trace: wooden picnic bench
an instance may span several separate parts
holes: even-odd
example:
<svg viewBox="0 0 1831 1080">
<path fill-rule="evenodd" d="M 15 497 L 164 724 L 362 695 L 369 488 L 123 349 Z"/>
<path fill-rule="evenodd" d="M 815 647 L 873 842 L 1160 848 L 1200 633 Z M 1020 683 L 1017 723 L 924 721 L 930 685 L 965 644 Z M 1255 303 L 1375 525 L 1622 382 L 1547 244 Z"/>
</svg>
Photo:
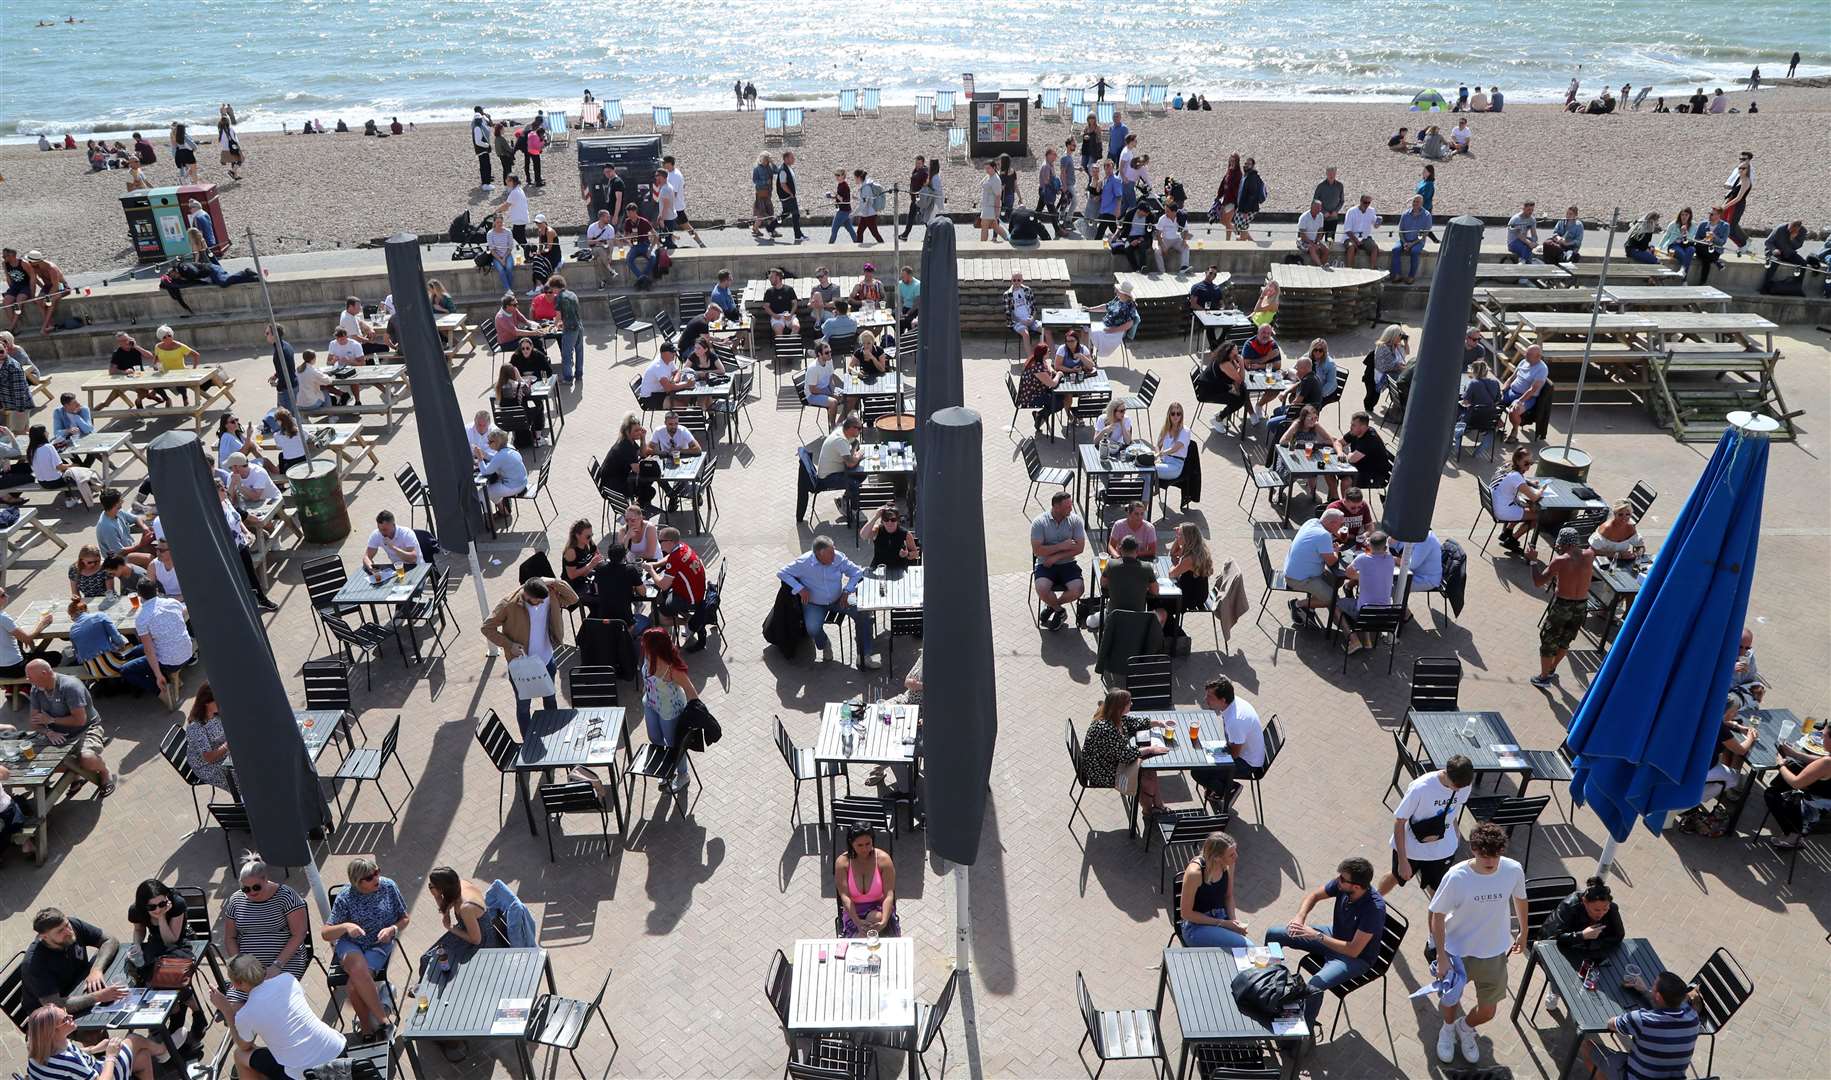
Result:
<svg viewBox="0 0 1831 1080">
<path fill-rule="evenodd" d="M 204 365 L 165 371 L 148 371 L 138 374 L 105 374 L 94 377 L 81 385 L 92 417 L 131 417 L 137 420 L 150 417 L 186 417 L 201 431 L 205 421 L 205 414 L 215 408 L 226 408 L 234 403 L 234 380 L 226 376 L 220 365 Z M 181 390 L 186 397 L 166 405 L 125 403 L 126 397 L 159 391 L 176 398 Z"/>
<path fill-rule="evenodd" d="M 38 507 L 17 507 L 18 516 L 12 525 L 0 530 L 0 588 L 5 586 L 6 572 L 21 553 L 43 539 L 55 543 L 60 551 L 67 549 L 68 543 L 38 519 Z"/>
</svg>

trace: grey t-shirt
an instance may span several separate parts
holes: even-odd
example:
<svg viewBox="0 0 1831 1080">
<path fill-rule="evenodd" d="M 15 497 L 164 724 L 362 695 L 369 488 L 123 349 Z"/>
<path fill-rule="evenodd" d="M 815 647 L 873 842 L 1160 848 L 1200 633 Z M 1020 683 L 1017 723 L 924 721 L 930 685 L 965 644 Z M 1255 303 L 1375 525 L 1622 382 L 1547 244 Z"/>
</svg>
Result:
<svg viewBox="0 0 1831 1080">
<path fill-rule="evenodd" d="M 1080 513 L 1072 512 L 1065 518 L 1058 522 L 1050 511 L 1045 510 L 1034 519 L 1031 528 L 1031 540 L 1049 546 L 1072 540 L 1085 540 L 1085 526 Z"/>
<path fill-rule="evenodd" d="M 85 710 L 88 725 L 92 725 L 100 719 L 86 684 L 70 675 L 57 674 L 52 688 L 48 691 L 35 686 L 31 688 L 29 705 L 31 710 L 40 711 L 52 718 L 65 718 L 71 716 L 76 709 Z"/>
<path fill-rule="evenodd" d="M 14 634 L 18 626 L 11 616 L 5 613 L 0 613 L 0 668 L 21 665 L 25 660 Z"/>
</svg>

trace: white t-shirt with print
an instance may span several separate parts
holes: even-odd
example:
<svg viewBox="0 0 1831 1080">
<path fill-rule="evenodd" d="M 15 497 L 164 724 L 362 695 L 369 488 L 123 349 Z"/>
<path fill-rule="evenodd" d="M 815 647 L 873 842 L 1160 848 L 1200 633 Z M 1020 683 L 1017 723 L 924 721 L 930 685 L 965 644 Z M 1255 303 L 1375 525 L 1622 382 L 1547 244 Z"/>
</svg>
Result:
<svg viewBox="0 0 1831 1080">
<path fill-rule="evenodd" d="M 1394 812 L 1395 820 L 1414 822 L 1431 818 L 1448 808 L 1443 836 L 1433 841 L 1420 841 L 1407 825 L 1406 852 L 1408 859 L 1431 861 L 1447 859 L 1455 855 L 1460 842 L 1455 826 L 1455 819 L 1470 795 L 1470 786 L 1453 790 L 1444 782 L 1441 771 L 1435 771 L 1412 781 Z M 1397 842 L 1388 841 L 1396 849 Z"/>
<path fill-rule="evenodd" d="M 1446 913 L 1444 948 L 1453 956 L 1487 959 L 1504 955 L 1511 946 L 1513 934 L 1511 920 L 1515 900 L 1524 900 L 1526 895 L 1524 870 L 1517 861 L 1502 856 L 1493 874 L 1478 873 L 1474 859 L 1459 863 L 1446 874 L 1432 899 L 1429 909 L 1432 913 Z"/>
</svg>

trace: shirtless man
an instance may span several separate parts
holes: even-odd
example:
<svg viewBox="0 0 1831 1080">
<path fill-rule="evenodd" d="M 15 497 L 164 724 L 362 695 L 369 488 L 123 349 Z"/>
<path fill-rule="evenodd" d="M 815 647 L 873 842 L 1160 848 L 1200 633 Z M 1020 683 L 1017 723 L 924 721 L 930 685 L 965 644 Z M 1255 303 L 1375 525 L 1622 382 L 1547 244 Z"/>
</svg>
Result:
<svg viewBox="0 0 1831 1080">
<path fill-rule="evenodd" d="M 1534 586 L 1541 589 L 1555 582 L 1554 595 L 1540 631 L 1540 673 L 1529 681 L 1538 688 L 1549 688 L 1559 680 L 1555 669 L 1565 656 L 1585 617 L 1588 595 L 1593 576 L 1594 553 L 1584 544 L 1579 530 L 1567 526 L 1559 531 L 1554 546 L 1554 556 L 1549 564 L 1532 563 L 1532 578 Z"/>
<path fill-rule="evenodd" d="M 46 312 L 41 333 L 48 334 L 53 332 L 57 308 L 67 288 L 65 276 L 59 267 L 37 251 L 29 251 L 26 256 L 27 269 L 36 283 L 36 303 Z"/>
</svg>

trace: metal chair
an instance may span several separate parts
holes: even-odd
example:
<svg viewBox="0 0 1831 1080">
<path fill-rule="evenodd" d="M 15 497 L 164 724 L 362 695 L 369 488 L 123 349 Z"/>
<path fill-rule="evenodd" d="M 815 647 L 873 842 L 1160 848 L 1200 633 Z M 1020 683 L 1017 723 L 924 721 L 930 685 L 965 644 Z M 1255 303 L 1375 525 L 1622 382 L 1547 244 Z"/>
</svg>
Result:
<svg viewBox="0 0 1831 1080">
<path fill-rule="evenodd" d="M 1485 480 L 1478 480 L 1478 488 L 1479 508 L 1477 517 L 1472 524 L 1468 534 L 1471 539 L 1482 515 L 1489 517 L 1492 523 L 1490 531 L 1479 551 L 1484 555 L 1490 542 L 1502 523 L 1495 515 L 1492 489 Z"/>
<path fill-rule="evenodd" d="M 1407 747 L 1406 731 L 1402 730 L 1393 734 L 1396 754 L 1395 767 L 1388 787 L 1382 797 L 1382 805 L 1387 805 L 1387 797 L 1396 793 L 1403 797 L 1404 792 L 1400 785 L 1400 779 L 1402 775 L 1407 785 L 1427 771 L 1417 756 Z"/>
<path fill-rule="evenodd" d="M 1066 747 L 1071 764 L 1071 782 L 1069 792 L 1073 800 L 1070 818 L 1068 823 L 1071 827 L 1075 816 L 1079 815 L 1091 825 L 1091 820 L 1086 818 L 1081 808 L 1081 801 L 1088 789 L 1092 786 L 1088 782 L 1084 761 L 1079 742 L 1078 734 L 1075 729 L 1071 718 L 1064 722 Z"/>
<path fill-rule="evenodd" d="M 395 627 L 393 619 L 386 624 L 369 622 L 353 627 L 338 615 L 320 608 L 318 617 L 331 637 L 339 643 L 344 663 L 352 666 L 360 655 L 364 666 L 368 689 L 373 690 L 372 662 L 381 645 L 392 637 Z"/>
<path fill-rule="evenodd" d="M 219 803 L 212 802 L 206 805 L 211 817 L 222 831 L 229 865 L 233 871 L 237 865 L 234 851 L 228 835 L 233 832 L 243 832 L 253 836 L 252 826 L 245 806 L 239 802 Z"/>
<path fill-rule="evenodd" d="M 1191 1058 L 1195 1066 L 1197 1080 L 1280 1080 L 1284 1072 L 1284 1067 L 1275 1051 L 1259 1045 L 1232 1045 L 1198 1044 L 1192 1048 Z"/>
<path fill-rule="evenodd" d="M 580 666 L 572 669 L 569 676 L 570 684 L 569 699 L 574 708 L 605 708 L 616 707 L 619 703 L 618 672 L 614 666 Z"/>
<path fill-rule="evenodd" d="M 1643 520 L 1658 496 L 1658 492 L 1643 481 L 1635 483 L 1628 497 L 1636 521 Z"/>
<path fill-rule="evenodd" d="M 1502 414 L 1498 406 L 1488 405 L 1477 405 L 1470 408 L 1466 419 L 1460 426 L 1460 434 L 1455 440 L 1455 458 L 1459 463 L 1464 444 L 1464 437 L 1472 433 L 1478 436 L 1477 451 L 1484 440 L 1489 448 L 1488 461 L 1495 461 L 1500 438 L 1499 431 Z"/>
<path fill-rule="evenodd" d="M 1577 890 L 1576 878 L 1566 875 L 1561 876 L 1530 878 L 1525 881 L 1528 913 L 1525 930 L 1527 942 L 1539 940 L 1540 933 L 1546 921 L 1563 900 Z"/>
<path fill-rule="evenodd" d="M 384 1008 L 393 1010 L 398 1021 L 398 1001 L 389 974 L 394 954 L 405 952 L 405 946 L 401 935 L 397 934 L 390 940 L 382 972 L 375 972 L 371 965 L 371 973 Z M 341 1027 L 341 1004 L 338 1000 L 337 990 L 347 987 L 349 978 L 333 948 L 329 964 L 325 971 L 327 987 L 331 992 L 334 1015 L 333 1023 Z M 328 893 L 333 906 L 341 894 L 352 886 L 346 885 L 331 886 Z M 306 948 L 311 949 L 311 937 L 308 932 Z"/>
<path fill-rule="evenodd" d="M 347 582 L 348 576 L 340 557 L 332 555 L 306 561 L 300 569 L 313 609 L 321 614 L 327 613 L 342 618 L 361 614 L 360 606 L 350 604 L 337 604 L 334 598 Z M 314 646 L 323 636 L 323 626 L 315 626 Z"/>
<path fill-rule="evenodd" d="M 1246 510 L 1250 521 L 1253 517 L 1260 493 L 1273 493 L 1283 490 L 1286 485 L 1279 473 L 1270 467 L 1255 461 L 1246 440 L 1242 439 L 1238 444 L 1245 475 L 1241 490 L 1235 502 Z M 1251 505 L 1245 504 L 1244 497 L 1249 487 L 1253 492 L 1254 497 Z M 1263 539 L 1258 541 L 1263 549 Z"/>
<path fill-rule="evenodd" d="M 1389 661 L 1388 674 L 1390 675 L 1396 662 L 1396 645 L 1405 610 L 1400 604 L 1364 605 L 1351 614 L 1342 609 L 1339 613 L 1344 654 L 1342 672 L 1346 673 L 1350 654 L 1349 649 L 1354 634 L 1374 634 L 1374 646 L 1368 650 L 1370 654 L 1377 650 L 1380 635 L 1386 635 L 1389 648 Z"/>
<path fill-rule="evenodd" d="M 1409 708 L 1421 712 L 1456 711 L 1459 707 L 1459 685 L 1464 673 L 1460 659 L 1453 657 L 1417 657 L 1413 662 Z"/>
<path fill-rule="evenodd" d="M 1476 822 L 1496 824 L 1506 831 L 1510 846 L 1513 830 L 1522 825 L 1528 830 L 1525 857 L 1520 860 L 1522 867 L 1529 867 L 1534 825 L 1550 800 L 1550 795 L 1530 797 L 1495 796 L 1472 796 L 1465 807 Z"/>
<path fill-rule="evenodd" d="M 1285 740 L 1278 722 L 1278 714 L 1274 713 L 1265 723 L 1261 733 L 1265 751 L 1265 763 L 1262 769 L 1246 775 L 1258 820 L 1263 823 L 1264 815 L 1261 785 L 1264 777 L 1271 771 L 1285 744 Z"/>
<path fill-rule="evenodd" d="M 1740 965 L 1726 949 L 1719 947 L 1711 955 L 1690 982 L 1697 990 L 1700 998 L 1698 1012 L 1702 1025 L 1702 1033 L 1711 1041 L 1705 1073 L 1711 1072 L 1714 1064 L 1714 1046 L 1716 1036 L 1754 992 L 1754 985 Z"/>
<path fill-rule="evenodd" d="M 1170 657 L 1162 654 L 1139 654 L 1128 659 L 1125 687 L 1132 695 L 1134 709 L 1142 711 L 1172 709 L 1172 682 Z"/>
<path fill-rule="evenodd" d="M 590 1017 L 595 1013 L 604 1027 L 613 1044 L 612 1054 L 607 1058 L 604 1076 L 608 1077 L 611 1064 L 621 1047 L 604 1014 L 602 1003 L 612 972 L 607 968 L 598 992 L 590 1002 L 564 997 L 550 993 L 542 995 L 534 1004 L 525 1040 L 534 1045 L 565 1049 L 583 1078 L 586 1074 L 576 1055 Z"/>
<path fill-rule="evenodd" d="M 1064 467 L 1047 467 L 1042 464 L 1035 437 L 1025 437 L 1019 444 L 1020 453 L 1025 467 L 1029 488 L 1023 505 L 1027 507 L 1033 499 L 1041 503 L 1040 494 L 1041 487 L 1048 486 L 1067 490 L 1074 481 L 1074 471 Z"/>
<path fill-rule="evenodd" d="M 207 961 L 219 984 L 225 979 L 219 963 L 219 954 L 213 938 L 213 923 L 209 914 L 207 894 L 201 887 L 178 885 L 171 889 L 184 903 L 186 908 L 185 922 L 188 941 L 193 951 L 193 961 Z"/>
<path fill-rule="evenodd" d="M 1265 539 L 1261 537 L 1255 539 L 1255 547 L 1264 585 L 1259 611 L 1254 625 L 1260 625 L 1271 595 L 1275 592 L 1287 592 L 1307 598 L 1309 594 L 1301 589 L 1293 588 L 1288 585 L 1282 572 L 1273 569 L 1270 559 Z"/>
<path fill-rule="evenodd" d="M 599 532 L 609 532 L 610 522 L 620 519 L 630 504 L 629 496 L 612 488 L 605 482 L 599 460 L 594 457 L 591 461 L 589 467 L 591 479 L 602 501 L 599 525 Z"/>
<path fill-rule="evenodd" d="M 652 319 L 656 337 L 659 342 L 675 341 L 678 337 L 678 329 L 672 316 L 668 310 L 664 308 L 656 311 Z"/>
<path fill-rule="evenodd" d="M 390 810 L 392 820 L 399 816 L 380 781 L 385 764 L 392 758 L 409 785 L 410 795 L 414 789 L 414 784 L 399 757 L 397 749 L 400 725 L 400 717 L 398 713 L 395 719 L 377 747 L 364 746 L 352 751 L 340 765 L 332 780 L 338 784 L 347 781 L 355 785 L 349 803 L 345 805 L 344 816 L 345 823 L 364 783 L 374 783 Z"/>
<path fill-rule="evenodd" d="M 1520 755 L 1527 763 L 1530 772 L 1520 778 L 1519 793 L 1524 796 L 1530 784 L 1536 781 L 1548 782 L 1554 803 L 1558 785 L 1574 778 L 1572 755 L 1567 742 L 1561 742 L 1557 748 L 1549 750 L 1521 750 Z M 1564 808 L 1565 817 L 1569 821 L 1569 810 Z"/>
<path fill-rule="evenodd" d="M 630 335 L 632 351 L 639 349 L 642 336 L 646 334 L 653 340 L 657 331 L 654 322 L 639 320 L 630 297 L 618 296 L 610 299 L 609 309 L 616 332 L 613 336 L 613 363 L 617 362 L 622 336 Z"/>
<path fill-rule="evenodd" d="M 350 729 L 351 722 L 366 737 L 359 715 L 353 707 L 349 668 L 334 658 L 306 661 L 301 667 L 306 710 L 338 711 L 344 715 L 340 730 L 347 746 L 354 747 Z"/>
<path fill-rule="evenodd" d="M 511 511 L 510 527 L 512 528 L 514 519 L 513 513 L 517 502 L 526 500 L 535 507 L 543 532 L 548 528 L 548 521 L 545 512 L 541 510 L 539 500 L 544 494 L 548 504 L 557 518 L 558 512 L 550 486 L 550 473 L 554 456 L 549 455 L 521 492 L 509 496 L 508 501 Z"/>
<path fill-rule="evenodd" d="M 1163 845 L 1158 892 L 1162 893 L 1169 876 L 1178 874 L 1199 852 L 1202 843 L 1212 832 L 1225 830 L 1230 823 L 1231 817 L 1228 813 L 1210 813 L 1197 811 L 1158 819 L 1156 828 Z"/>
<path fill-rule="evenodd" d="M 202 829 L 203 823 L 201 806 L 198 801 L 198 789 L 212 786 L 203 781 L 189 765 L 184 725 L 182 721 L 172 726 L 161 740 L 160 752 L 190 789 L 198 830 Z"/>
<path fill-rule="evenodd" d="M 1152 430 L 1149 412 L 1161 382 L 1160 377 L 1153 371 L 1149 371 L 1145 375 L 1137 391 L 1125 397 L 1126 406 L 1130 412 L 1143 414 L 1144 425 L 1136 430 L 1142 431 Z"/>
<path fill-rule="evenodd" d="M 778 715 L 775 719 L 775 742 L 779 752 L 791 771 L 794 798 L 791 822 L 799 818 L 799 789 L 804 781 L 817 782 L 846 775 L 843 765 L 838 762 L 817 763 L 812 748 L 797 748 Z"/>
<path fill-rule="evenodd" d="M 555 834 L 560 831 L 563 815 L 570 813 L 595 813 L 600 817 L 601 831 L 605 846 L 605 859 L 610 855 L 610 842 L 608 834 L 609 811 L 591 783 L 581 781 L 563 783 L 541 784 L 538 790 L 538 797 L 545 822 L 550 862 L 555 861 L 554 840 Z"/>
<path fill-rule="evenodd" d="M 834 799 L 831 805 L 833 832 L 835 838 L 834 851 L 843 851 L 846 846 L 846 834 L 849 829 L 857 827 L 870 827 L 874 833 L 874 844 L 892 852 L 893 839 L 896 834 L 896 803 L 892 799 L 873 796 L 847 796 Z"/>
<path fill-rule="evenodd" d="M 419 477 L 413 465 L 409 462 L 396 472 L 396 479 L 408 503 L 410 514 L 410 528 L 417 524 L 416 513 L 422 510 L 428 514 L 428 521 L 432 522 L 432 507 L 429 493 Z"/>
<path fill-rule="evenodd" d="M 23 1034 L 32 1008 L 26 1005 L 23 984 L 24 951 L 14 954 L 0 973 L 0 1008 Z"/>
<path fill-rule="evenodd" d="M 1384 929 L 1375 957 L 1365 972 L 1329 989 L 1338 1001 L 1338 1010 L 1330 1028 L 1331 1040 L 1339 1022 L 1346 1013 L 1346 998 L 1355 990 L 1379 980 L 1382 985 L 1381 1003 L 1383 1018 L 1388 1016 L 1387 996 L 1384 984 L 1393 959 L 1397 956 L 1408 929 L 1408 920 L 1398 911 L 1388 904 Z M 1320 970 L 1324 962 L 1313 953 L 1306 953 L 1298 965 L 1299 976 L 1310 977 Z"/>
<path fill-rule="evenodd" d="M 1086 1033 L 1077 1048 L 1077 1056 L 1087 1068 L 1083 1050 L 1091 1041 L 1101 1068 L 1088 1070 L 1090 1077 L 1096 1080 L 1108 1061 L 1149 1060 L 1156 1062 L 1156 1071 L 1167 1077 L 1170 1071 L 1156 1009 L 1097 1010 L 1093 1002 L 1082 972 L 1077 971 L 1075 979 L 1077 997 Z"/>
<path fill-rule="evenodd" d="M 450 603 L 451 579 L 447 573 L 435 567 L 429 570 L 425 593 L 400 605 L 397 618 L 400 625 L 415 642 L 415 652 L 419 651 L 416 631 L 422 627 L 432 631 L 432 644 L 438 648 L 440 656 L 448 655 L 443 635 L 451 607 Z M 422 657 L 430 661 L 430 649 Z"/>
<path fill-rule="evenodd" d="M 520 746 L 494 709 L 488 709 L 475 731 L 476 739 L 499 774 L 498 808 L 499 816 L 499 827 L 504 823 L 505 817 L 502 806 L 508 778 L 515 772 L 520 753 Z"/>
<path fill-rule="evenodd" d="M 925 1055 L 937 1037 L 941 1039 L 943 1050 L 940 1072 L 944 1077 L 948 1048 L 942 1028 L 955 993 L 960 974 L 957 968 L 950 972 L 941 992 L 932 1004 L 918 1000 L 915 1004 L 917 1021 L 911 1028 L 888 1032 L 866 1034 L 863 1040 L 867 1045 L 877 1046 L 906 1053 L 914 1051 L 924 1080 L 930 1076 L 925 1061 Z"/>
</svg>

